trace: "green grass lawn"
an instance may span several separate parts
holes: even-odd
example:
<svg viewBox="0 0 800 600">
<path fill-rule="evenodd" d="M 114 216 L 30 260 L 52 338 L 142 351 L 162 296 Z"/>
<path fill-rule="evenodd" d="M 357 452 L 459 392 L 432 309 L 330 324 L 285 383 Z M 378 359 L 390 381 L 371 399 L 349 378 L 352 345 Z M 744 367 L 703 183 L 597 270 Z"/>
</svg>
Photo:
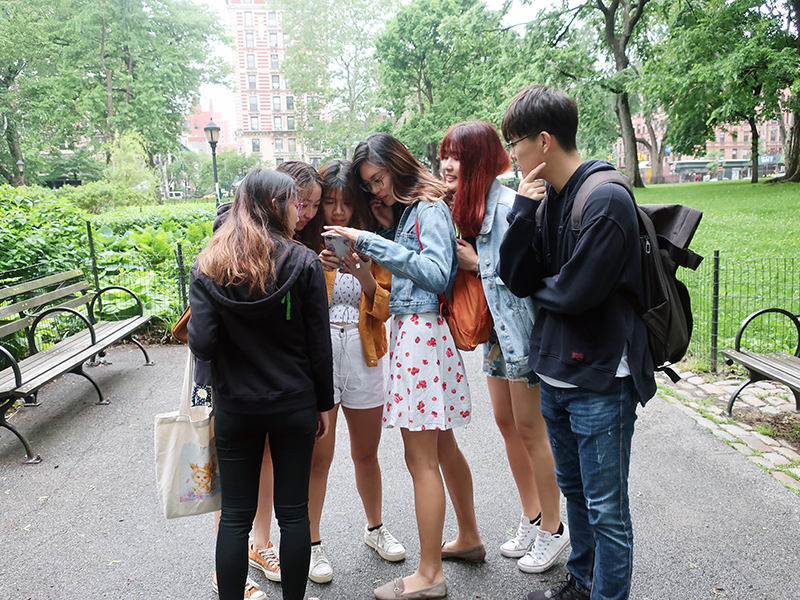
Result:
<svg viewBox="0 0 800 600">
<path fill-rule="evenodd" d="M 691 246 L 695 251 L 710 258 L 715 250 L 719 250 L 724 258 L 737 259 L 800 257 L 800 184 L 793 183 L 775 184 L 763 183 L 753 184 L 748 181 L 703 182 L 657 185 L 650 185 L 642 190 L 634 190 L 637 201 L 644 204 L 675 203 L 687 205 L 704 211 L 703 218 Z"/>
</svg>

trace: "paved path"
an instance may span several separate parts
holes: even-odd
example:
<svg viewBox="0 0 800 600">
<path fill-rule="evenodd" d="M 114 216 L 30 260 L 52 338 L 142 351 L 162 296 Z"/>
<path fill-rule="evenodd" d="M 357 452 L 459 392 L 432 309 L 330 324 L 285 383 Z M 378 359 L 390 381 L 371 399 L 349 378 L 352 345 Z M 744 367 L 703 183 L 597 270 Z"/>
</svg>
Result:
<svg viewBox="0 0 800 600">
<path fill-rule="evenodd" d="M 187 350 L 181 346 L 149 348 L 156 366 L 144 368 L 138 349 L 113 348 L 107 357 L 114 363 L 92 369 L 112 404 L 97 407 L 93 390 L 81 377 L 65 376 L 41 392 L 41 407 L 21 410 L 12 421 L 26 432 L 45 461 L 33 467 L 19 464 L 25 454 L 14 436 L 0 429 L 0 600 L 180 599 L 216 600 L 211 588 L 214 535 L 211 515 L 166 521 L 160 514 L 154 487 L 153 415 L 175 409 Z M 657 398 L 640 411 L 634 441 L 630 490 L 636 540 L 633 600 L 699 600 L 703 599 L 792 600 L 800 599 L 800 572 L 796 561 L 800 544 L 800 497 L 715 434 L 678 403 Z M 331 585 L 308 584 L 307 596 L 328 600 L 370 599 L 375 586 L 413 570 L 418 557 L 410 478 L 404 466 L 400 432 L 385 431 L 379 454 L 384 471 L 384 522 L 408 548 L 406 563 L 385 563 L 361 541 L 364 518 L 353 479 L 344 418 L 339 420 L 337 447 L 322 528 L 335 572 Z M 512 560 L 501 557 L 497 549 L 516 525 L 520 510 L 500 436 L 494 424 L 477 352 L 465 355 L 473 391 L 473 422 L 456 435 L 473 469 L 478 522 L 490 552 L 484 565 L 445 564 L 451 600 L 520 600 L 528 590 L 543 588 L 565 576 L 564 555 L 550 572 L 537 576 L 520 573 Z M 251 572 L 273 600 L 281 598 L 280 587 Z M 454 518 L 449 508 L 444 537 L 454 536 Z"/>
</svg>

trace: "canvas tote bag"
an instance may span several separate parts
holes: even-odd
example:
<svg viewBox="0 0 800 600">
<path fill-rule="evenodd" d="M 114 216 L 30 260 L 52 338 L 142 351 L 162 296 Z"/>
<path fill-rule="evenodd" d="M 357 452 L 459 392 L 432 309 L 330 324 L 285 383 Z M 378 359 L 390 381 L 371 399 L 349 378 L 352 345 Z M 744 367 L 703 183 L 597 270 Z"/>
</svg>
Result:
<svg viewBox="0 0 800 600">
<path fill-rule="evenodd" d="M 178 411 L 160 414 L 155 417 L 155 451 L 157 488 L 160 505 L 167 519 L 200 514 L 219 510 L 221 506 L 221 494 L 214 439 L 213 408 L 209 406 L 189 406 L 194 382 L 194 357 L 189 350 Z"/>
</svg>

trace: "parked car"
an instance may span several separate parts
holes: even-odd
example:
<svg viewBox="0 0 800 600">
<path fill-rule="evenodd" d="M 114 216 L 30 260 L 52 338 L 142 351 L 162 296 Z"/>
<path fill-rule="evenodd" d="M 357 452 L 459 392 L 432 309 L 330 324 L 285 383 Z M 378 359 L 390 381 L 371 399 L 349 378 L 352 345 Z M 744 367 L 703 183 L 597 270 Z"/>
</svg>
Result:
<svg viewBox="0 0 800 600">
<path fill-rule="evenodd" d="M 180 191 L 169 191 L 168 194 L 168 198 L 171 199 L 183 199 L 184 197 L 184 192 Z"/>
</svg>

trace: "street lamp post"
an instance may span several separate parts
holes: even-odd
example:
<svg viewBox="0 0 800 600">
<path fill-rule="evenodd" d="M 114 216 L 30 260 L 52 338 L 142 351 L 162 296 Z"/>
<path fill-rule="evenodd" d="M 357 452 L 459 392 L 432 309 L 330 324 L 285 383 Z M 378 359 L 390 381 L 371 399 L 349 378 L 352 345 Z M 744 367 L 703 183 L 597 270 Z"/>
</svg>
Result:
<svg viewBox="0 0 800 600">
<path fill-rule="evenodd" d="M 16 162 L 16 167 L 19 173 L 20 177 L 20 185 L 24 186 L 25 185 L 24 178 L 24 174 L 25 164 L 21 159 Z"/>
<path fill-rule="evenodd" d="M 218 180 L 218 176 L 216 158 L 216 148 L 220 135 L 220 128 L 211 119 L 204 129 L 206 138 L 211 148 L 213 168 L 214 175 L 215 193 L 216 206 L 218 207 L 220 203 L 220 192 Z"/>
</svg>

